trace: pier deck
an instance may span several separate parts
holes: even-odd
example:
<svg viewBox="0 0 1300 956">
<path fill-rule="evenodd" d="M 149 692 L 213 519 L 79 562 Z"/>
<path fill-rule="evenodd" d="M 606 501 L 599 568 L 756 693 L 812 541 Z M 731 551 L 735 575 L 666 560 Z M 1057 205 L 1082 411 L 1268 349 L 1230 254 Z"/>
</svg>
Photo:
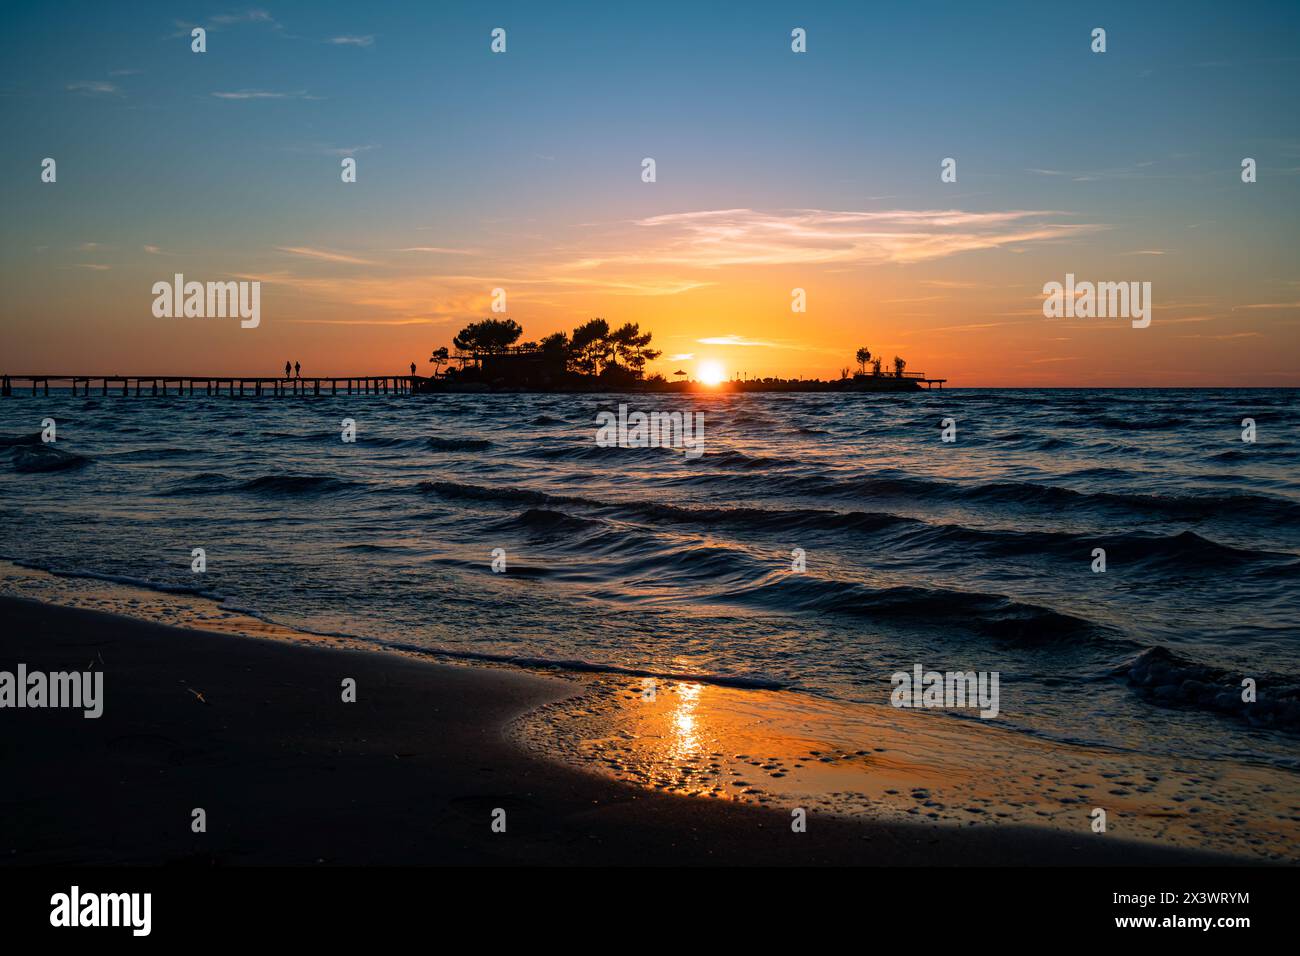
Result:
<svg viewBox="0 0 1300 956">
<path fill-rule="evenodd" d="M 421 377 L 413 375 L 289 377 L 256 376 L 120 375 L 38 375 L 0 375 L 0 396 L 10 396 L 30 390 L 30 395 L 49 394 L 52 382 L 55 388 L 70 387 L 72 394 L 110 396 L 172 395 L 289 396 L 310 396 L 349 394 L 410 394 Z"/>
<path fill-rule="evenodd" d="M 0 397 L 28 394 L 49 396 L 51 388 L 70 389 L 72 396 L 190 396 L 194 395 L 242 397 L 296 397 L 350 394 L 405 395 L 449 391 L 493 391 L 489 386 L 476 382 L 462 390 L 439 379 L 415 375 L 357 375 L 289 377 L 258 376 L 108 375 L 0 374 Z M 747 392 L 823 391 L 836 392 L 919 390 L 944 386 L 946 378 L 927 378 L 922 372 L 899 375 L 856 375 L 848 381 L 769 382 L 729 381 L 721 390 Z M 633 390 L 654 393 L 676 393 L 686 390 L 705 390 L 699 385 L 681 382 Z M 593 387 L 575 389 L 579 391 L 599 390 Z M 566 391 L 560 388 L 539 391 Z"/>
</svg>

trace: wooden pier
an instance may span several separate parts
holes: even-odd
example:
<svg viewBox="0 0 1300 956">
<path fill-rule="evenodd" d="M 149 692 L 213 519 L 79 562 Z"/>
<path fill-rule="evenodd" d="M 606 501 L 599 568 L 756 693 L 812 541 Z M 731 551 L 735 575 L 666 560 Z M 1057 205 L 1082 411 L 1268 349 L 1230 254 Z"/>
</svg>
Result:
<svg viewBox="0 0 1300 956">
<path fill-rule="evenodd" d="M 98 394 L 104 396 L 228 395 L 232 397 L 349 395 L 356 394 L 411 394 L 422 377 L 409 375 L 367 376 L 280 377 L 260 376 L 219 376 L 23 375 L 2 375 L 0 379 L 0 397 L 24 393 L 49 395 L 52 382 L 55 388 L 70 387 L 73 396 Z"/>
<path fill-rule="evenodd" d="M 937 385 L 941 391 L 947 378 L 930 378 L 921 372 L 902 372 L 873 374 L 859 373 L 854 375 L 851 380 L 861 390 L 892 390 L 905 387 L 913 386 L 918 390 L 923 386 L 926 391 Z"/>
</svg>

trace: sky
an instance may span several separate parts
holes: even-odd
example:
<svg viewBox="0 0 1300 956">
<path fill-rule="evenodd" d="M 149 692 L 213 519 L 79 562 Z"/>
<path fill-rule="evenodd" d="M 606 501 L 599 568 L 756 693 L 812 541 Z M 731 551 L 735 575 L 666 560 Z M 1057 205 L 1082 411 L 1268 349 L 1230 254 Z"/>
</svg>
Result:
<svg viewBox="0 0 1300 956">
<path fill-rule="evenodd" d="M 532 341 L 597 316 L 653 331 L 663 374 L 719 361 L 730 376 L 838 377 L 860 346 L 958 386 L 1155 386 L 1300 385 L 1300 4 L 1167 3 L 465 4 L 420 2 L 218 4 L 210 3 L 10 3 L 0 14 L 0 370 L 12 374 L 273 374 L 294 359 L 306 375 L 403 373 L 473 320 L 509 315 Z M 1070 273 L 1080 282 L 1151 282 L 1152 324 L 1136 329 L 1127 318 L 1045 318 L 1042 288 Z M 261 321 L 155 317 L 153 285 L 179 273 L 190 281 L 261 281 Z M 193 27 L 207 30 L 207 52 L 191 52 Z M 356 183 L 341 182 L 341 161 L 356 159 Z M 1256 160 L 1257 182 L 1241 182 L 1245 157 Z M 793 29 L 806 30 L 806 53 L 791 51 Z M 940 181 L 945 158 L 956 159 L 956 182 Z M 493 29 L 505 29 L 506 52 L 491 52 Z M 56 160 L 56 182 L 41 181 L 44 158 Z M 506 312 L 492 313 L 493 289 L 505 289 Z M 1106 29 L 1106 52 L 1091 50 L 1096 27 Z M 806 312 L 792 310 L 793 289 L 805 290 Z M 643 159 L 655 160 L 655 182 L 643 182 Z"/>
</svg>

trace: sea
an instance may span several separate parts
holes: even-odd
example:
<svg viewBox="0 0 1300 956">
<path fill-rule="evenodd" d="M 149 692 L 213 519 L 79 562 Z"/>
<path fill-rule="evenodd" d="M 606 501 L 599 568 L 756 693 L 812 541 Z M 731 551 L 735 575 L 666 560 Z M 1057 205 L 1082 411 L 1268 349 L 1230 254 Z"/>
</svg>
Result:
<svg viewBox="0 0 1300 956">
<path fill-rule="evenodd" d="M 1041 739 L 1168 757 L 1225 758 L 1297 769 L 1300 735 L 1300 397 L 1295 390 L 943 390 L 916 393 L 466 394 L 271 397 L 16 395 L 0 399 L 0 558 L 60 575 L 196 597 L 302 632 L 349 637 L 453 659 L 500 661 L 578 671 L 657 675 L 848 703 L 889 704 L 893 674 L 913 670 L 999 672 L 999 727 Z M 598 416 L 625 411 L 700 413 L 703 449 L 601 446 Z"/>
</svg>

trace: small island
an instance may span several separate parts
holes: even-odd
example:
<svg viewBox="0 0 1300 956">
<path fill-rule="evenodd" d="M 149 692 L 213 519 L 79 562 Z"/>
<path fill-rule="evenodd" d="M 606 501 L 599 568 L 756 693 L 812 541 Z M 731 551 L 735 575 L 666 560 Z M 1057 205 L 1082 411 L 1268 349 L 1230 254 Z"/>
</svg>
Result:
<svg viewBox="0 0 1300 956">
<path fill-rule="evenodd" d="M 627 323 L 613 330 L 604 318 L 592 318 L 569 333 L 557 332 L 538 340 L 517 344 L 524 329 L 511 318 L 476 320 L 459 331 L 450 346 L 435 349 L 428 360 L 434 367 L 432 375 L 412 377 L 413 393 L 506 391 L 523 392 L 718 392 L 912 392 L 943 385 L 947 379 L 927 377 L 924 373 L 906 371 L 906 360 L 895 355 L 890 369 L 882 368 L 883 360 L 864 346 L 856 350 L 857 373 L 843 368 L 839 380 L 769 378 L 693 378 L 684 370 L 675 371 L 671 380 L 660 373 L 646 375 L 645 366 L 662 354 L 651 346 L 652 333 L 641 331 L 638 323 Z"/>
</svg>

